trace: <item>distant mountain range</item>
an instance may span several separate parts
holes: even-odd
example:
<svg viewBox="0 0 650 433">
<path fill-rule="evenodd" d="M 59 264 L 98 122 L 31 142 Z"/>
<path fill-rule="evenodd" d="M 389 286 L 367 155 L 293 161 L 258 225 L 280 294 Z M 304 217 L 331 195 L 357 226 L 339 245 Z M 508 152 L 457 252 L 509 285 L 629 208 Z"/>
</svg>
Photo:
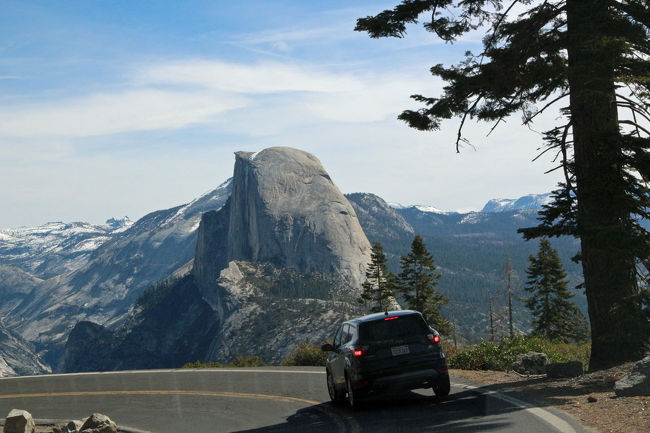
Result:
<svg viewBox="0 0 650 433">
<path fill-rule="evenodd" d="M 337 244 L 351 238 L 346 234 L 326 235 L 339 240 L 329 245 L 320 234 L 307 235 L 302 225 L 317 228 L 331 223 L 314 221 L 303 223 L 298 213 L 310 206 L 322 206 L 308 201 L 294 209 L 289 201 L 280 213 L 290 212 L 294 216 L 280 218 L 263 229 L 260 221 L 277 210 L 262 211 L 256 216 L 246 213 L 249 222 L 209 238 L 211 260 L 218 256 L 254 261 L 266 254 L 275 257 L 274 248 L 284 248 L 286 263 L 273 263 L 277 270 L 243 262 L 238 265 L 242 275 L 224 286 L 226 292 L 210 292 L 183 277 L 191 274 L 210 282 L 220 274 L 217 269 L 204 274 L 194 261 L 202 216 L 213 214 L 228 205 L 234 187 L 230 178 L 214 190 L 184 205 L 151 213 L 135 222 L 125 218 L 98 225 L 83 223 L 49 223 L 39 227 L 0 230 L 0 337 L 12 342 L 12 353 L 1 353 L 0 375 L 21 374 L 59 369 L 65 359 L 85 359 L 76 342 L 66 349 L 66 343 L 77 323 L 86 323 L 74 333 L 76 339 L 87 340 L 89 335 L 103 335 L 110 339 L 110 347 L 148 347 L 162 328 L 180 337 L 192 327 L 194 333 L 201 332 L 192 318 L 183 316 L 166 323 L 158 323 L 164 310 L 167 316 L 174 306 L 182 305 L 204 318 L 211 317 L 226 328 L 211 331 L 202 336 L 204 343 L 228 328 L 233 341 L 239 341 L 234 327 L 222 315 L 240 301 L 217 302 L 220 296 L 236 299 L 242 291 L 263 296 L 259 283 L 276 294 L 267 299 L 294 311 L 310 311 L 315 315 L 329 314 L 336 296 L 323 288 L 330 277 L 286 274 L 282 266 L 308 269 L 318 265 L 352 276 L 357 272 L 349 264 L 359 259 L 327 259 Z M 485 335 L 487 317 L 484 306 L 487 298 L 502 292 L 501 268 L 507 253 L 522 278 L 528 255 L 537 251 L 536 243 L 523 241 L 515 229 L 536 224 L 537 210 L 548 201 L 548 194 L 511 200 L 490 200 L 481 212 L 445 212 L 429 206 L 391 206 L 373 194 L 356 193 L 345 196 L 352 208 L 346 206 L 343 197 L 329 200 L 340 204 L 336 214 L 345 219 L 331 227 L 349 227 L 356 216 L 368 240 L 382 242 L 393 270 L 398 270 L 400 255 L 406 254 L 415 233 L 423 236 L 442 273 L 439 288 L 451 300 L 445 312 L 456 321 L 459 334 L 475 339 Z M 183 340 L 182 347 L 165 337 L 166 344 L 178 351 L 168 353 L 163 364 L 134 360 L 121 366 L 169 366 L 180 361 L 184 353 L 195 355 L 202 353 L 201 343 Z M 164 280 L 173 281 L 183 278 L 186 298 L 181 300 L 173 290 L 147 298 L 158 300 L 141 303 L 145 290 Z M 559 250 L 573 282 L 580 283 L 580 269 L 568 261 L 577 251 L 577 243 L 571 239 L 560 239 L 552 242 Z M 297 313 L 294 334 L 309 336 L 310 322 Z M 210 357 L 221 360 L 236 353 L 213 342 Z M 264 320 L 281 320 L 254 302 L 255 308 L 247 313 Z M 308 295 L 316 299 L 306 304 L 298 299 L 285 302 L 276 296 Z M 517 327 L 525 328 L 529 320 L 520 304 L 517 308 Z M 277 247 L 293 239 L 299 241 L 300 253 L 290 253 L 292 247 Z M 273 199 L 259 199 L 254 206 L 281 200 L 279 196 Z M 328 174 L 324 172 L 314 178 L 331 184 Z M 243 236 L 250 242 L 237 246 L 231 242 Z M 283 353 L 268 353 L 269 359 L 276 362 Z M 9 364 L 8 360 L 24 360 L 24 366 Z M 210 224 L 225 224 L 223 218 L 217 216 Z M 283 180 L 283 185 L 293 192 L 292 181 Z M 248 321 L 249 331 L 257 329 L 255 323 Z M 227 247 L 220 243 L 227 238 L 232 239 Z M 274 230 L 278 239 L 267 238 Z M 348 311 L 341 304 L 335 310 Z M 146 337 L 150 342 L 132 340 Z M 252 212 L 247 206 L 241 212 Z M 218 303 L 224 311 L 215 310 Z"/>
<path fill-rule="evenodd" d="M 45 279 L 82 268 L 88 262 L 89 256 L 103 244 L 132 227 L 135 223 L 127 217 L 117 219 L 109 218 L 104 225 L 96 225 L 84 222 L 51 222 L 38 226 L 7 229 L 0 229 L 0 265 L 14 266 L 38 278 Z M 470 222 L 475 214 L 482 213 L 510 212 L 520 210 L 528 210 L 537 211 L 550 202 L 550 193 L 545 194 L 528 195 L 515 199 L 490 199 L 480 212 L 470 212 L 444 211 L 432 206 L 420 205 L 403 205 L 395 203 L 388 203 L 389 207 L 401 213 L 417 212 L 447 215 L 459 214 L 469 216 L 463 223 Z M 212 200 L 222 201 L 213 196 L 211 192 L 185 205 L 168 210 L 155 212 L 144 217 L 137 222 L 139 228 L 156 213 L 172 211 L 181 214 L 186 213 L 188 208 L 193 208 L 190 212 L 194 217 L 200 214 L 202 203 L 207 211 L 218 206 L 210 206 Z M 229 180 L 218 187 L 216 191 L 229 184 Z M 347 194 L 353 198 L 360 193 Z"/>
<path fill-rule="evenodd" d="M 22 227 L 14 229 L 0 229 L 0 263 L 18 267 L 40 278 L 47 278 L 78 269 L 86 263 L 88 256 L 102 244 L 110 239 L 114 235 L 127 229 L 134 223 L 127 217 L 120 219 L 111 218 L 103 225 L 95 225 L 83 222 L 64 223 L 60 222 L 52 222 L 36 227 Z"/>
</svg>

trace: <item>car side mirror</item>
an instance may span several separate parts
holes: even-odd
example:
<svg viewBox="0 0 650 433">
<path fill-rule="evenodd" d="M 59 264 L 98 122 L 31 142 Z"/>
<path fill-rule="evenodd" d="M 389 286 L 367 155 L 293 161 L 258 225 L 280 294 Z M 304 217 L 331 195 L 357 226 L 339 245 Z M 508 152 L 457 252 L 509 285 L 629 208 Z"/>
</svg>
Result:
<svg viewBox="0 0 650 433">
<path fill-rule="evenodd" d="M 328 343 L 325 344 L 321 346 L 322 351 L 326 352 L 330 352 L 334 351 L 334 348 L 332 344 Z"/>
</svg>

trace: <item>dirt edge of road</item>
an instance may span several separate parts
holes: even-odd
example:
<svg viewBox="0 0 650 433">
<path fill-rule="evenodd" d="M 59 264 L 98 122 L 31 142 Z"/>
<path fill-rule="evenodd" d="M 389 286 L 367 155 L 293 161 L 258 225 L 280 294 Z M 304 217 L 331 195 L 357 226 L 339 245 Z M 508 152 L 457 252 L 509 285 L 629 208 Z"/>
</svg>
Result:
<svg viewBox="0 0 650 433">
<path fill-rule="evenodd" d="M 488 389 L 504 393 L 528 402 L 532 402 L 542 407 L 552 407 L 567 412 L 582 424 L 603 433 L 650 433 L 650 396 L 626 397 L 616 397 L 613 387 L 614 382 L 622 377 L 632 369 L 635 363 L 629 363 L 610 369 L 586 374 L 577 378 L 567 379 L 548 379 L 544 376 L 522 376 L 514 372 L 486 371 L 450 370 L 450 377 L 469 381 Z"/>
</svg>

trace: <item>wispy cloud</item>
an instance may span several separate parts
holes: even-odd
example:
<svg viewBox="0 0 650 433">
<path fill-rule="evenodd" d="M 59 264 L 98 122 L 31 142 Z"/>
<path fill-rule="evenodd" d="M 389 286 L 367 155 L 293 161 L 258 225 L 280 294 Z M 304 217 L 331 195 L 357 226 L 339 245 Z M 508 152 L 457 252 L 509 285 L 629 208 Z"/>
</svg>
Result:
<svg viewBox="0 0 650 433">
<path fill-rule="evenodd" d="M 194 85 L 229 92 L 251 94 L 262 94 L 284 92 L 329 92 L 333 90 L 346 90 L 360 87 L 360 81 L 350 76 L 331 73 L 322 68 L 301 66 L 289 63 L 265 62 L 250 65 L 211 60 L 189 60 L 144 67 L 136 75 L 137 82 L 153 85 L 177 85 L 181 86 Z"/>
<path fill-rule="evenodd" d="M 39 105 L 28 106 L 0 107 L 0 135 L 17 137 L 42 136 L 80 137 L 148 130 L 180 128 L 197 123 L 206 122 L 215 116 L 226 111 L 246 105 L 247 99 L 241 96 L 216 92 L 195 91 L 189 92 L 164 91 L 153 89 L 141 89 L 114 94 L 95 94 L 76 99 L 53 101 Z"/>
<path fill-rule="evenodd" d="M 245 64 L 203 59 L 190 59 L 135 67 L 126 75 L 131 77 L 125 87 L 131 89 L 115 93 L 95 93 L 72 99 L 52 100 L 34 105 L 6 104 L 0 107 L 0 135 L 15 137 L 85 137 L 130 132 L 185 128 L 193 125 L 210 123 L 228 132 L 250 136 L 276 134 L 291 127 L 326 122 L 362 123 L 380 121 L 392 116 L 408 102 L 407 95 L 418 91 L 431 83 L 417 82 L 423 78 L 394 73 L 353 74 L 334 71 L 325 66 L 272 62 Z"/>
</svg>

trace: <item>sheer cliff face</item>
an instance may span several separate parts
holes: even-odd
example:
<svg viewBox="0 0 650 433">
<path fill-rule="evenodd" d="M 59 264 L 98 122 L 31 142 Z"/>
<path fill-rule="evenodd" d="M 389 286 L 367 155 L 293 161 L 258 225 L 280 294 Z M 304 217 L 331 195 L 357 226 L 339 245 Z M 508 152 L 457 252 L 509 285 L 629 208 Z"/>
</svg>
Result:
<svg viewBox="0 0 650 433">
<path fill-rule="evenodd" d="M 277 266 L 291 268 L 300 272 L 321 271 L 341 275 L 355 287 L 360 287 L 364 277 L 365 266 L 370 260 L 370 245 L 359 223 L 355 211 L 330 178 L 317 158 L 306 152 L 286 147 L 276 147 L 263 150 L 257 154 L 237 151 L 230 205 L 222 210 L 228 212 L 225 253 L 226 262 L 221 264 L 222 268 L 231 260 L 244 260 L 254 262 L 271 262 Z M 198 248 L 204 243 L 200 233 Z M 201 267 L 201 263 L 195 263 L 195 270 Z"/>
</svg>

